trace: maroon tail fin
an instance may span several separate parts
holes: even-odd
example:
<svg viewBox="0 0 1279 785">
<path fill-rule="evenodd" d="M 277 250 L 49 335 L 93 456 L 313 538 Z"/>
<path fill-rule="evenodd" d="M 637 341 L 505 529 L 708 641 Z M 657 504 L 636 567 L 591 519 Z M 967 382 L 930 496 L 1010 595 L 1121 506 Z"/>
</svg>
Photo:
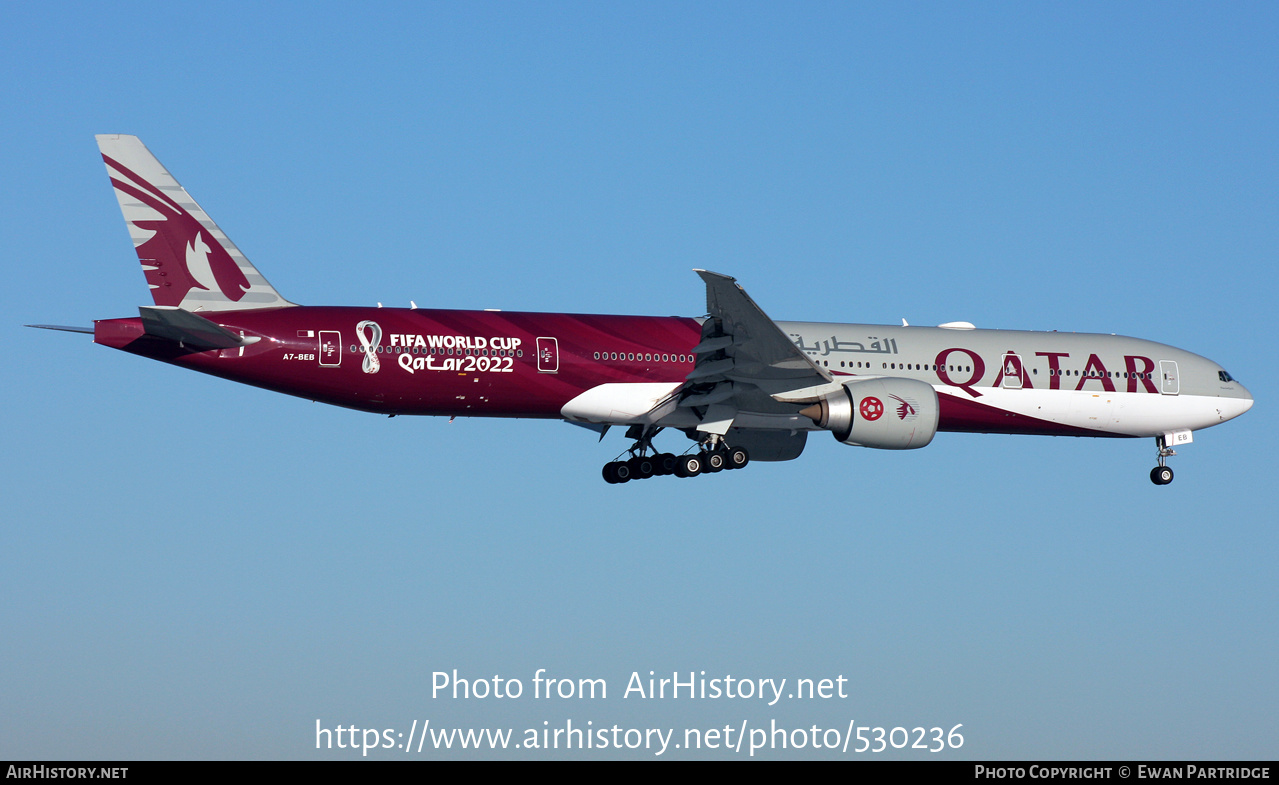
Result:
<svg viewBox="0 0 1279 785">
<path fill-rule="evenodd" d="M 99 134 L 96 138 L 156 306 L 177 306 L 189 311 L 204 311 L 293 306 L 276 291 L 136 136 Z"/>
</svg>

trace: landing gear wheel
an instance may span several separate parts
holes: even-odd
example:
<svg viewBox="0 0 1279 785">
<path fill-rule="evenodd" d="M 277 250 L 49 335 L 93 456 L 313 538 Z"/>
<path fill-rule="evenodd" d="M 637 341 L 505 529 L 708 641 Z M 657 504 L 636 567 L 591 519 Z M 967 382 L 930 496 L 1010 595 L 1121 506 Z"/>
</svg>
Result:
<svg viewBox="0 0 1279 785">
<path fill-rule="evenodd" d="M 634 472 L 626 461 L 616 461 L 611 464 L 614 467 L 613 472 L 617 483 L 624 483 L 634 478 Z"/>
<path fill-rule="evenodd" d="M 676 456 L 670 453 L 665 453 L 654 456 L 655 474 L 665 476 L 674 474 L 676 469 Z"/>
<path fill-rule="evenodd" d="M 626 462 L 631 471 L 633 479 L 647 479 L 651 477 L 655 474 L 655 464 L 653 458 L 641 456 L 636 456 Z"/>
<path fill-rule="evenodd" d="M 725 452 L 718 449 L 708 451 L 703 454 L 703 459 L 705 463 L 705 467 L 704 471 L 711 473 L 722 471 L 727 465 L 727 460 Z"/>
<path fill-rule="evenodd" d="M 704 465 L 700 454 L 680 455 L 676 460 L 675 475 L 682 478 L 692 477 L 702 473 Z"/>
<path fill-rule="evenodd" d="M 1172 469 L 1166 466 L 1158 466 L 1151 470 L 1150 477 L 1152 482 L 1157 485 L 1168 485 L 1173 479 L 1173 473 Z"/>
<path fill-rule="evenodd" d="M 618 478 L 616 470 L 617 462 L 609 462 L 604 465 L 602 471 L 603 479 L 610 484 L 617 484 L 621 482 Z"/>
<path fill-rule="evenodd" d="M 726 468 L 731 469 L 739 469 L 745 467 L 749 462 L 749 453 L 744 448 L 738 447 L 728 449 Z"/>
</svg>

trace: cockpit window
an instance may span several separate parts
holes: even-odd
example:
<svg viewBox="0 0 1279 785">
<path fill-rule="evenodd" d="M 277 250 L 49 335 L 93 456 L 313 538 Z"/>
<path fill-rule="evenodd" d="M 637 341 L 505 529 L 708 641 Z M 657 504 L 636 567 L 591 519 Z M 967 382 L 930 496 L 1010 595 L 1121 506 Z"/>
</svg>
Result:
<svg viewBox="0 0 1279 785">
<path fill-rule="evenodd" d="M 1220 381 L 1225 382 L 1233 382 L 1234 380 L 1229 373 L 1224 370 L 1219 370 L 1219 377 Z"/>
</svg>

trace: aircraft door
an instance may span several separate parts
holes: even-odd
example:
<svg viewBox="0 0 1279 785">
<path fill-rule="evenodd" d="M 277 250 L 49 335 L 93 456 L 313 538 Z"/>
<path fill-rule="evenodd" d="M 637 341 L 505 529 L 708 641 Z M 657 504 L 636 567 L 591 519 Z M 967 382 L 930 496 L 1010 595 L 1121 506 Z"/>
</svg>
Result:
<svg viewBox="0 0 1279 785">
<path fill-rule="evenodd" d="M 1162 360 L 1159 362 L 1161 378 L 1160 393 L 1166 395 L 1175 395 L 1179 394 L 1179 380 L 1177 363 L 1173 361 Z"/>
<path fill-rule="evenodd" d="M 557 337 L 538 337 L 536 341 L 537 355 L 537 368 L 539 373 L 558 373 L 559 362 Z"/>
<path fill-rule="evenodd" d="M 342 356 L 342 344 L 340 331 L 320 331 L 318 345 L 318 360 L 320 366 L 329 367 L 340 367 Z"/>
<path fill-rule="evenodd" d="M 1015 353 L 1009 352 L 1002 359 L 1001 384 L 1004 389 L 1021 389 L 1023 385 L 1023 376 L 1024 372 L 1021 357 Z"/>
</svg>

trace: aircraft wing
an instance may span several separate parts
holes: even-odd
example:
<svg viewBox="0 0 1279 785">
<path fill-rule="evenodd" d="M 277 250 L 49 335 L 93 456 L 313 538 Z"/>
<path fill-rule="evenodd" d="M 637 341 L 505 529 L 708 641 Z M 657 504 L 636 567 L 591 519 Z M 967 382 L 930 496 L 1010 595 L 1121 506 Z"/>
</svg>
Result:
<svg viewBox="0 0 1279 785">
<path fill-rule="evenodd" d="M 773 322 L 732 277 L 700 269 L 696 271 L 706 284 L 708 317 L 702 327 L 702 341 L 692 350 L 697 359 L 684 384 L 673 394 L 675 409 L 668 417 L 672 424 L 696 417 L 696 430 L 723 435 L 731 428 L 742 430 L 811 430 L 813 421 L 798 414 L 797 404 L 807 391 L 837 383 L 827 371 L 814 364 L 778 326 Z"/>
<path fill-rule="evenodd" d="M 693 351 L 700 355 L 724 349 L 733 362 L 733 370 L 728 377 L 751 383 L 762 383 L 782 390 L 809 387 L 834 380 L 829 373 L 812 362 L 778 326 L 762 310 L 732 277 L 704 270 L 695 270 L 707 285 L 707 311 L 710 317 L 703 326 L 703 342 Z M 703 370 L 701 356 L 690 379 Z"/>
</svg>

